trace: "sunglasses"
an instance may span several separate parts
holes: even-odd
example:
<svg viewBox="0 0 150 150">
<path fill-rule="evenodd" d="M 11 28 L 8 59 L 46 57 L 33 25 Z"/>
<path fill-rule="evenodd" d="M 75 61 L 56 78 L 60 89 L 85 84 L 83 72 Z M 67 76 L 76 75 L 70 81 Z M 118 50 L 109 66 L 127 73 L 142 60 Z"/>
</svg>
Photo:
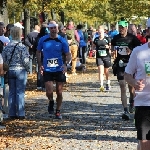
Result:
<svg viewBox="0 0 150 150">
<path fill-rule="evenodd" d="M 56 29 L 56 27 L 50 27 L 50 29 Z"/>
</svg>

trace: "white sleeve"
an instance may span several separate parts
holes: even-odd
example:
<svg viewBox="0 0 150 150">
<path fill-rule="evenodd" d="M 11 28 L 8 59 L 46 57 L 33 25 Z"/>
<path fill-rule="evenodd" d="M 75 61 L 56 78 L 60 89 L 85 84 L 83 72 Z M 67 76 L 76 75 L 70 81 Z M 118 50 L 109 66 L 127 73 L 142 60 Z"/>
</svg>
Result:
<svg viewBox="0 0 150 150">
<path fill-rule="evenodd" d="M 0 56 L 0 64 L 3 64 L 3 59 L 1 53 Z"/>
<path fill-rule="evenodd" d="M 6 36 L 5 42 L 8 43 L 10 42 L 9 38 L 7 37 Z"/>
<path fill-rule="evenodd" d="M 96 36 L 94 34 L 92 40 L 93 41 L 94 41 Z"/>
<path fill-rule="evenodd" d="M 132 74 L 136 73 L 137 65 L 137 50 L 133 50 L 130 56 L 130 58 L 128 63 L 125 69 L 125 72 L 128 74 L 134 75 Z"/>
</svg>

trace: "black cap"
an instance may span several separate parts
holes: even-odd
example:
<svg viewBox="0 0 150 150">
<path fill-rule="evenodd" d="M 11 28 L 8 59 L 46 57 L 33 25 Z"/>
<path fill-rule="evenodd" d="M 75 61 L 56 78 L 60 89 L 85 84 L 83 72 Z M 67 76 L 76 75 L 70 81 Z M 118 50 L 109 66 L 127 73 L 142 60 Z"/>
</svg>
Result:
<svg viewBox="0 0 150 150">
<path fill-rule="evenodd" d="M 83 27 L 83 25 L 79 24 L 78 26 L 77 24 L 77 29 L 82 29 Z"/>
<path fill-rule="evenodd" d="M 14 28 L 14 24 L 9 24 L 6 26 L 6 30 L 10 30 L 13 26 Z"/>
<path fill-rule="evenodd" d="M 0 25 L 5 27 L 5 26 L 4 22 L 0 22 Z"/>
</svg>

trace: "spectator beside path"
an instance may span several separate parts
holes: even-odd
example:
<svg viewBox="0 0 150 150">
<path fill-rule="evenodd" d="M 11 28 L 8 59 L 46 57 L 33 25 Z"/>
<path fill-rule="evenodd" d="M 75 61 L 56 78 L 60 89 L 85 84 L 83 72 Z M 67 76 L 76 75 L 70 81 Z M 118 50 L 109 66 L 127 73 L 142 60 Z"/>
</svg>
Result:
<svg viewBox="0 0 150 150">
<path fill-rule="evenodd" d="M 29 70 L 29 55 L 28 51 L 25 46 L 21 43 L 22 29 L 18 27 L 12 27 L 10 31 L 10 34 L 12 38 L 11 42 L 7 44 L 2 53 L 3 61 L 9 65 L 8 77 L 9 87 L 9 93 L 8 104 L 9 114 L 8 114 L 10 119 L 24 119 L 25 117 L 25 97 L 24 99 L 26 85 L 27 79 L 27 73 Z"/>
<path fill-rule="evenodd" d="M 75 30 L 73 21 L 69 21 L 66 28 L 66 34 L 68 39 L 72 41 L 71 42 L 69 45 L 69 49 L 72 56 L 72 70 L 71 68 L 72 75 L 76 75 L 76 71 L 75 67 L 76 69 L 77 56 L 78 48 L 80 40 L 80 38 L 77 32 L 77 30 Z"/>
<path fill-rule="evenodd" d="M 35 42 L 35 40 L 38 35 L 40 31 L 40 27 L 37 25 L 35 25 L 35 29 L 26 36 L 28 37 L 25 37 L 25 45 L 28 46 L 29 50 L 30 58 L 30 74 L 32 74 L 32 67 L 33 61 L 35 57 L 36 53 L 36 51 L 37 50 L 33 49 L 33 46 Z"/>
</svg>

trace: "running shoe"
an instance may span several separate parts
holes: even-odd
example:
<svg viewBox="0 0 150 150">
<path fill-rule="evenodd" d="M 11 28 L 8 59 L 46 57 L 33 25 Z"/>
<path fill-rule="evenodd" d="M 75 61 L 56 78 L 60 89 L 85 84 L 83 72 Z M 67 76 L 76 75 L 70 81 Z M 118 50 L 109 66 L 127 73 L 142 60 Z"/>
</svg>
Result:
<svg viewBox="0 0 150 150">
<path fill-rule="evenodd" d="M 126 121 L 130 119 L 130 115 L 128 111 L 124 111 L 124 113 L 122 115 L 122 119 Z"/>
<path fill-rule="evenodd" d="M 100 92 L 103 92 L 104 90 L 104 86 L 101 86 L 100 88 Z"/>
<path fill-rule="evenodd" d="M 106 84 L 106 91 L 109 91 L 111 87 L 110 88 L 110 84 Z"/>
<path fill-rule="evenodd" d="M 49 114 L 54 114 L 54 101 L 49 101 L 48 110 Z"/>
<path fill-rule="evenodd" d="M 135 103 L 130 103 L 129 108 L 129 112 L 132 113 L 135 111 L 134 104 Z"/>
<path fill-rule="evenodd" d="M 59 113 L 61 112 L 57 110 L 55 115 L 55 119 L 62 119 L 62 115 Z"/>
</svg>

